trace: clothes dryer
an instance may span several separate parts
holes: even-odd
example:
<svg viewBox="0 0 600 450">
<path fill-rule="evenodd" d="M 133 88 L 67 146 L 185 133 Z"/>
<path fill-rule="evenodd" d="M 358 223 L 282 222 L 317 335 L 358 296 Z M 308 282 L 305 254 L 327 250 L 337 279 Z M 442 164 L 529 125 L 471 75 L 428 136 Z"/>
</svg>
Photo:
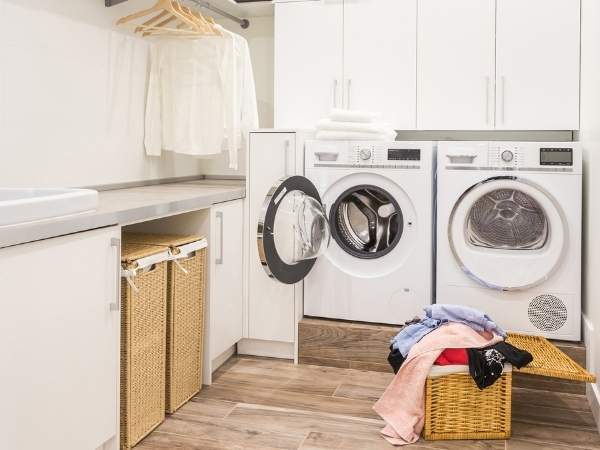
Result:
<svg viewBox="0 0 600 450">
<path fill-rule="evenodd" d="M 311 316 L 379 323 L 398 324 L 422 313 L 423 307 L 431 303 L 433 277 L 432 238 L 435 156 L 435 145 L 431 142 L 405 142 L 307 141 L 305 153 L 305 177 L 288 177 L 278 181 L 265 200 L 259 223 L 258 244 L 262 264 L 269 276 L 284 283 L 294 283 L 304 279 L 304 315 Z"/>
<path fill-rule="evenodd" d="M 580 143 L 490 142 L 440 142 L 438 155 L 437 258 L 437 303 L 450 303 L 471 306 L 488 314 L 505 330 L 566 340 L 580 340 L 581 296 L 582 159 Z"/>
</svg>

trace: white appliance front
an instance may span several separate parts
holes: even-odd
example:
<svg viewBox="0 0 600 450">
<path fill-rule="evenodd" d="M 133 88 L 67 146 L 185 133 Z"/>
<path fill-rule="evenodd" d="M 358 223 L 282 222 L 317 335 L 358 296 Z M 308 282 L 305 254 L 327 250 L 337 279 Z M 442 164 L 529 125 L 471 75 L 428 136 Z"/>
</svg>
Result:
<svg viewBox="0 0 600 450">
<path fill-rule="evenodd" d="M 581 264 L 581 198 L 582 192 L 581 147 L 578 143 L 440 142 L 438 155 L 437 258 L 437 303 L 460 304 L 473 307 L 486 313 L 506 330 L 566 340 L 580 340 Z"/>
<path fill-rule="evenodd" d="M 431 303 L 433 278 L 432 272 L 433 177 L 435 146 L 430 142 L 349 142 L 307 141 L 305 156 L 305 176 L 318 189 L 330 226 L 332 238 L 327 251 L 319 258 L 304 281 L 304 315 L 311 316 L 378 323 L 399 324 L 423 313 L 423 307 Z"/>
</svg>

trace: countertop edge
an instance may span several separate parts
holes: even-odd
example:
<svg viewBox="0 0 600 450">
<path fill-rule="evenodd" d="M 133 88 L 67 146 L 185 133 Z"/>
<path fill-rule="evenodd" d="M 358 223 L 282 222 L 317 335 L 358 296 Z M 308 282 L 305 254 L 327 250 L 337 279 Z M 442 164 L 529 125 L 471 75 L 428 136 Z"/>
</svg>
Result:
<svg viewBox="0 0 600 450">
<path fill-rule="evenodd" d="M 202 195 L 198 197 L 141 207 L 103 213 L 92 212 L 88 214 L 76 215 L 67 218 L 42 221 L 22 226 L 12 226 L 4 229 L 0 228 L 0 248 L 8 247 L 22 244 L 95 229 L 122 224 L 146 221 L 157 217 L 209 207 L 214 204 L 244 198 L 246 194 L 246 188 L 240 187 L 229 191 Z"/>
</svg>

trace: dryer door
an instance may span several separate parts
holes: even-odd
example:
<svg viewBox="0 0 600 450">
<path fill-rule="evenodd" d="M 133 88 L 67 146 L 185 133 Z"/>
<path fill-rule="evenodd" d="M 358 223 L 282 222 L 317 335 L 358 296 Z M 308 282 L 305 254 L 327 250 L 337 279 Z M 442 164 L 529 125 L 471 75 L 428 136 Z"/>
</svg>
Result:
<svg viewBox="0 0 600 450">
<path fill-rule="evenodd" d="M 463 193 L 453 208 L 448 225 L 448 239 L 454 257 L 465 273 L 486 287 L 499 290 L 523 290 L 540 284 L 551 277 L 562 261 L 568 245 L 568 231 L 566 218 L 561 208 L 552 195 L 540 186 L 523 178 L 508 176 L 501 176 L 487 179 L 473 186 Z"/>
<path fill-rule="evenodd" d="M 321 199 L 315 186 L 307 179 L 301 176 L 283 177 L 270 189 L 263 203 L 258 223 L 257 234 L 258 253 L 263 267 L 269 277 L 286 284 L 292 284 L 302 280 L 310 271 L 316 262 L 316 258 L 324 253 L 328 247 L 330 239 L 330 229 Z"/>
</svg>

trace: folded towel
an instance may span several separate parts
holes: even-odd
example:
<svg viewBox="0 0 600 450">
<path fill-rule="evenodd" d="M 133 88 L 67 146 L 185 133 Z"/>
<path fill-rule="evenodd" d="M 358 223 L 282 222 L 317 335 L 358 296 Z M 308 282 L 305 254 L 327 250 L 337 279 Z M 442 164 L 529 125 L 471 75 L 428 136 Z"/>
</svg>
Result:
<svg viewBox="0 0 600 450">
<path fill-rule="evenodd" d="M 381 118 L 382 114 L 379 112 L 367 112 L 348 110 L 333 108 L 330 113 L 330 119 L 335 121 L 350 122 L 373 122 Z"/>
<path fill-rule="evenodd" d="M 334 140 L 367 141 L 394 141 L 397 134 L 394 130 L 386 133 L 372 133 L 364 132 L 342 131 L 321 130 L 316 133 L 316 139 L 323 140 Z"/>
<path fill-rule="evenodd" d="M 367 123 L 355 122 L 348 122 L 334 121 L 330 119 L 322 119 L 317 122 L 316 127 L 317 130 L 342 131 L 364 132 L 384 134 L 389 133 L 394 131 L 389 124 L 381 122 L 371 122 Z"/>
</svg>

